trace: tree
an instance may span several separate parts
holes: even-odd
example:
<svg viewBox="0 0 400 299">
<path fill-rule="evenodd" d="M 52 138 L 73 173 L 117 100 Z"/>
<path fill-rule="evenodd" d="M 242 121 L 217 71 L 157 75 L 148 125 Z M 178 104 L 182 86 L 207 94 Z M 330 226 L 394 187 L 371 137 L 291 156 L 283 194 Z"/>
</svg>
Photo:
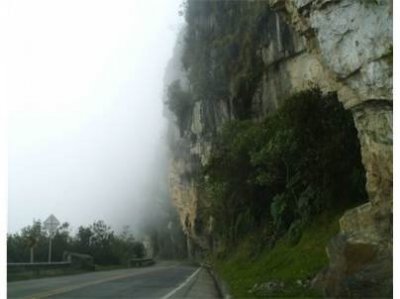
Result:
<svg viewBox="0 0 400 299">
<path fill-rule="evenodd" d="M 81 226 L 78 228 L 78 232 L 74 239 L 74 243 L 73 247 L 74 251 L 86 254 L 90 254 L 91 252 L 91 238 L 93 235 L 93 233 L 90 227 L 85 227 Z"/>
<path fill-rule="evenodd" d="M 52 253 L 54 261 L 61 261 L 64 251 L 70 251 L 92 255 L 96 264 L 105 265 L 127 264 L 128 260 L 134 257 L 144 257 L 146 254 L 145 248 L 142 242 L 137 241 L 126 226 L 120 235 L 115 235 L 114 231 L 104 221 L 100 220 L 87 227 L 80 226 L 75 236 L 71 237 L 70 225 L 66 222 L 59 226 L 54 235 L 52 241 Z M 48 247 L 49 238 L 40 221 L 36 221 L 30 226 L 24 227 L 20 233 L 10 234 L 7 235 L 7 262 L 29 262 L 30 258 L 30 247 L 34 249 L 34 262 L 44 262 L 48 260 Z"/>
<path fill-rule="evenodd" d="M 34 261 L 43 262 L 47 260 L 48 256 L 48 247 L 47 236 L 41 221 L 36 221 L 30 226 L 28 226 L 22 229 L 21 234 L 22 239 L 25 241 L 25 246 L 30 248 L 30 254 L 34 255 Z"/>
<path fill-rule="evenodd" d="M 144 245 L 142 242 L 135 242 L 131 245 L 133 245 L 133 255 L 137 258 L 143 258 L 145 256 L 146 252 Z"/>
<path fill-rule="evenodd" d="M 168 88 L 168 98 L 167 105 L 170 111 L 174 113 L 177 119 L 177 123 L 180 130 L 181 136 L 189 122 L 194 103 L 191 93 L 182 89 L 181 85 L 179 80 L 175 80 Z"/>
<path fill-rule="evenodd" d="M 111 227 L 107 226 L 104 221 L 100 220 L 95 222 L 88 227 L 79 227 L 77 236 L 75 241 L 75 245 L 76 251 L 83 253 L 89 254 L 93 256 L 95 263 L 106 265 L 107 264 L 119 264 L 119 258 L 114 253 L 112 249 L 113 245 L 115 241 L 114 233 L 111 229 Z"/>
<path fill-rule="evenodd" d="M 20 233 L 10 234 L 7 235 L 7 262 L 28 262 L 31 260 L 31 256 L 33 256 L 35 262 L 43 262 L 47 260 L 48 250 L 48 245 L 46 233 L 43 228 L 41 221 L 33 221 L 35 222 L 31 225 L 23 228 Z"/>
<path fill-rule="evenodd" d="M 68 222 L 65 222 L 58 227 L 55 234 L 54 235 L 52 241 L 52 260 L 57 261 L 61 261 L 63 256 L 63 252 L 66 251 L 70 251 L 72 248 L 72 238 L 70 235 L 70 226 Z"/>
<path fill-rule="evenodd" d="M 205 185 L 206 194 L 211 200 L 210 214 L 216 221 L 216 229 L 222 238 L 234 242 L 240 237 L 238 233 L 249 231 L 249 222 L 257 227 L 272 225 L 271 231 L 277 236 L 288 231 L 294 243 L 299 240 L 299 233 L 304 225 L 321 212 L 343 209 L 366 200 L 364 168 L 361 163 L 359 144 L 351 113 L 345 110 L 338 101 L 335 94 L 323 94 L 318 90 L 311 89 L 297 94 L 286 100 L 274 114 L 267 117 L 263 122 L 241 121 L 233 121 L 226 124 L 216 139 L 208 163 L 204 168 L 204 178 L 200 185 Z"/>
</svg>

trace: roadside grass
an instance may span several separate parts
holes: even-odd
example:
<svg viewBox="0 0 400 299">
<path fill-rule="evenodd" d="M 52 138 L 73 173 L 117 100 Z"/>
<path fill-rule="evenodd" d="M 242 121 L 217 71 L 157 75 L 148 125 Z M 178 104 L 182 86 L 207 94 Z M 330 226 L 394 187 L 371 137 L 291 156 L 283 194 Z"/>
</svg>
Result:
<svg viewBox="0 0 400 299">
<path fill-rule="evenodd" d="M 213 262 L 217 271 L 228 284 L 230 292 L 234 298 L 253 298 L 266 297 L 270 298 L 279 297 L 312 298 L 323 296 L 315 290 L 305 288 L 297 284 L 297 280 L 302 280 L 309 279 L 315 276 L 320 270 L 328 265 L 328 259 L 325 250 L 325 248 L 330 238 L 339 232 L 339 226 L 338 222 L 339 216 L 325 215 L 320 217 L 304 229 L 302 236 L 298 244 L 294 246 L 288 245 L 287 237 L 284 237 L 278 241 L 272 249 L 264 249 L 257 255 L 253 255 L 255 245 L 260 238 L 255 234 L 249 236 L 239 244 L 239 246 L 232 251 L 228 253 L 224 259 L 213 257 Z M 264 283 L 271 281 L 278 281 L 284 283 L 284 287 L 278 291 L 272 292 L 265 291 L 252 293 L 248 292 L 256 284 Z"/>
</svg>

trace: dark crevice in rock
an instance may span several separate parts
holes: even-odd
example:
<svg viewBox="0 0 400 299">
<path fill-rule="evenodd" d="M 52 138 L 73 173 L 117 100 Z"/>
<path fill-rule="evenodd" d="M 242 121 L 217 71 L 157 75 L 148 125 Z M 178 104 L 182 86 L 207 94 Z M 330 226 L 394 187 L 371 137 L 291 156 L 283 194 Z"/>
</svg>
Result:
<svg viewBox="0 0 400 299">
<path fill-rule="evenodd" d="M 369 99 L 371 100 L 364 101 L 352 107 L 351 109 L 353 112 L 357 112 L 366 108 L 378 108 L 392 111 L 393 109 L 393 103 L 392 99 L 384 99 L 386 100 L 380 99 Z"/>
</svg>

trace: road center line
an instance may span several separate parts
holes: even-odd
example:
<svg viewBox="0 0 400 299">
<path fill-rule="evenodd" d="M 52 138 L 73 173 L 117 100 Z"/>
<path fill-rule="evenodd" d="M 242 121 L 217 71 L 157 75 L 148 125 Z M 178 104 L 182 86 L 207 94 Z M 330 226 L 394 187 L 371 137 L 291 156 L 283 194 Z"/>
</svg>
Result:
<svg viewBox="0 0 400 299">
<path fill-rule="evenodd" d="M 202 268 L 200 266 L 195 272 L 190 275 L 187 279 L 176 288 L 169 292 L 168 294 L 161 298 L 162 299 L 167 299 L 169 298 L 186 285 L 195 277 Z"/>
<path fill-rule="evenodd" d="M 98 280 L 96 280 L 72 286 L 68 286 L 46 291 L 32 295 L 31 296 L 25 298 L 37 299 L 44 298 L 72 291 L 78 289 L 93 285 L 120 279 L 138 275 L 145 273 L 151 272 L 153 271 L 146 271 L 144 272 L 137 273 L 132 273 L 114 276 Z M 159 267 L 158 269 L 155 270 L 159 270 Z"/>
</svg>

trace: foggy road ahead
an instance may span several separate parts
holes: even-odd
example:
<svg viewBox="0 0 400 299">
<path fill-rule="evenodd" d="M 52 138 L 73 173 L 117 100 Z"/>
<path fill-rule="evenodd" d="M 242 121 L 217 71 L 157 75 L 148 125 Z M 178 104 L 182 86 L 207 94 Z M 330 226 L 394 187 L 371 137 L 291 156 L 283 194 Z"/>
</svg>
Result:
<svg viewBox="0 0 400 299">
<path fill-rule="evenodd" d="M 28 280 L 8 283 L 8 298 L 164 298 L 181 298 L 197 296 L 190 293 L 190 289 L 195 289 L 204 288 L 204 292 L 200 291 L 202 298 L 217 298 L 217 293 L 214 285 L 211 286 L 210 281 L 206 282 L 200 277 L 207 275 L 198 268 L 188 265 L 173 263 L 160 263 L 152 267 L 144 268 L 137 268 L 109 271 L 95 272 L 76 275 Z M 194 287 L 196 280 L 202 283 Z"/>
</svg>

